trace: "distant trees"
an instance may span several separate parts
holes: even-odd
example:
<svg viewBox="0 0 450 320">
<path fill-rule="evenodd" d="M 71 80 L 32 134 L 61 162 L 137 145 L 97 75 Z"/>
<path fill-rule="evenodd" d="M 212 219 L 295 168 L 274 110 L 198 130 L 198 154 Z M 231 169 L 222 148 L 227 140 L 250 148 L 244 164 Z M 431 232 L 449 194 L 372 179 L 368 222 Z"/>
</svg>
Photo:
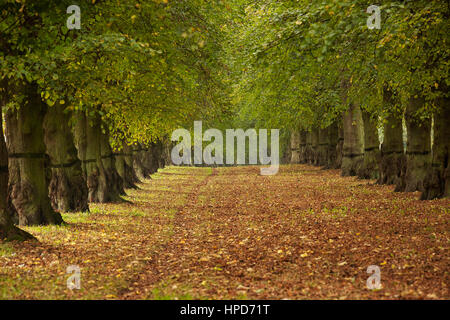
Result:
<svg viewBox="0 0 450 320">
<path fill-rule="evenodd" d="M 243 2 L 241 19 L 229 27 L 235 35 L 233 45 L 227 49 L 235 56 L 235 85 L 234 95 L 238 104 L 248 118 L 256 118 L 259 126 L 271 126 L 289 129 L 291 133 L 292 162 L 309 163 L 329 167 L 340 167 L 343 175 L 356 175 L 361 178 L 376 179 L 380 183 L 395 184 L 397 191 L 421 191 L 423 200 L 449 196 L 449 164 L 450 140 L 448 133 L 449 110 L 448 77 L 450 48 L 448 43 L 449 7 L 445 1 L 388 1 L 379 6 L 381 17 L 380 28 L 368 28 L 367 1 L 274 1 L 268 0 L 258 2 Z M 407 137 L 406 150 L 403 146 L 403 120 L 406 125 Z M 378 132 L 380 128 L 383 140 L 380 148 Z M 324 162 L 325 153 L 330 153 L 330 162 Z M 432 145 L 431 130 L 435 137 Z M 306 134 L 306 140 L 298 137 Z"/>
</svg>

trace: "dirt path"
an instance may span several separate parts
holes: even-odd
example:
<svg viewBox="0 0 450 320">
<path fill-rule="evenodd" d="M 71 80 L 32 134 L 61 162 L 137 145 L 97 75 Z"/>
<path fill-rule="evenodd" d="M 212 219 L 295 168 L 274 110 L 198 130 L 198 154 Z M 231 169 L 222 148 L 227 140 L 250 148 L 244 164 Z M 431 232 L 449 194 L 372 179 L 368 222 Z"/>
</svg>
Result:
<svg viewBox="0 0 450 320">
<path fill-rule="evenodd" d="M 210 168 L 166 168 L 140 186 L 140 190 L 128 191 L 131 204 L 92 205 L 92 214 L 64 214 L 70 225 L 63 227 L 27 227 L 41 242 L 29 243 L 24 247 L 17 244 L 0 244 L 0 298 L 48 298 L 175 299 L 198 298 L 303 299 L 322 298 L 345 299 L 374 298 L 449 298 L 449 200 L 419 201 L 417 193 L 394 193 L 391 186 L 379 186 L 353 178 L 342 178 L 336 170 L 325 171 L 310 166 L 297 165 L 282 167 L 276 176 L 260 176 L 258 167 Z M 81 290 L 66 289 L 67 265 L 78 265 L 81 269 Z M 367 269 L 372 264 L 380 267 L 382 289 L 374 291 L 366 289 Z"/>
</svg>

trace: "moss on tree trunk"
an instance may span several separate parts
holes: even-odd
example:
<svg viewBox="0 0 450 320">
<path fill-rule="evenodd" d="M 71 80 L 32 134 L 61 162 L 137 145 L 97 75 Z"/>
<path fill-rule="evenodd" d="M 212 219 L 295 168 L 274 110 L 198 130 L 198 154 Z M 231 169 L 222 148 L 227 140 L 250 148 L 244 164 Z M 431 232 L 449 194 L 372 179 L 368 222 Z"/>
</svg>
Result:
<svg viewBox="0 0 450 320">
<path fill-rule="evenodd" d="M 6 114 L 6 128 L 7 144 L 9 156 L 9 195 L 14 206 L 17 211 L 20 225 L 34 225 L 61 224 L 63 221 L 61 215 L 53 210 L 48 193 L 48 182 L 51 174 L 48 168 L 48 160 L 45 153 L 45 149 L 42 124 L 46 110 L 46 106 L 42 101 L 37 92 L 37 86 L 28 84 L 16 88 L 20 92 L 17 92 L 25 95 L 27 99 L 18 110 L 8 110 Z"/>
<path fill-rule="evenodd" d="M 363 123 L 364 129 L 364 153 L 363 162 L 361 167 L 358 172 L 358 177 L 364 179 L 379 179 L 379 164 L 380 156 L 379 143 L 378 130 L 375 121 L 371 118 L 370 114 L 366 112 L 362 112 Z"/>
<path fill-rule="evenodd" d="M 88 191 L 86 181 L 82 171 L 81 165 L 74 142 L 73 136 L 69 124 L 71 114 L 64 111 L 64 105 L 56 104 L 50 109 L 49 109 L 44 119 L 44 138 L 47 152 L 50 158 L 51 178 L 49 185 L 49 194 L 53 208 L 60 211 L 71 212 L 88 211 Z"/>
</svg>

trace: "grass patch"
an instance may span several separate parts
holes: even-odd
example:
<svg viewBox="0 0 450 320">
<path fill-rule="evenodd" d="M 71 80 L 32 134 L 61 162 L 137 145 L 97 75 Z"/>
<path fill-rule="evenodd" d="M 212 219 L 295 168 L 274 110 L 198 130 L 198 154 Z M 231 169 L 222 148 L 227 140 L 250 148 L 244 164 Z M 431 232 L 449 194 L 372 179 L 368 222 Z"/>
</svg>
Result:
<svg viewBox="0 0 450 320">
<path fill-rule="evenodd" d="M 133 209 L 130 211 L 128 211 L 128 213 L 130 216 L 137 217 L 144 217 L 146 214 L 142 211 L 137 209 Z"/>
<path fill-rule="evenodd" d="M 0 243 L 0 257 L 5 257 L 10 256 L 14 254 L 14 249 L 10 244 L 6 243 Z"/>
<path fill-rule="evenodd" d="M 68 223 L 84 223 L 88 222 L 90 214 L 89 212 L 79 212 L 75 213 L 62 213 L 63 220 Z"/>
<path fill-rule="evenodd" d="M 68 228 L 69 224 L 63 224 L 59 225 L 46 225 L 30 226 L 26 226 L 22 227 L 24 230 L 33 234 L 37 233 L 40 234 L 61 233 L 69 233 L 70 229 Z"/>
<path fill-rule="evenodd" d="M 98 207 L 96 207 L 91 204 L 90 205 L 90 213 L 93 214 L 102 214 L 102 210 Z"/>
<path fill-rule="evenodd" d="M 159 287 L 153 289 L 147 299 L 154 300 L 202 300 L 202 298 L 193 296 L 190 292 L 192 288 L 185 284 L 180 285 L 180 284 L 176 285 L 171 281 L 162 283 Z"/>
</svg>

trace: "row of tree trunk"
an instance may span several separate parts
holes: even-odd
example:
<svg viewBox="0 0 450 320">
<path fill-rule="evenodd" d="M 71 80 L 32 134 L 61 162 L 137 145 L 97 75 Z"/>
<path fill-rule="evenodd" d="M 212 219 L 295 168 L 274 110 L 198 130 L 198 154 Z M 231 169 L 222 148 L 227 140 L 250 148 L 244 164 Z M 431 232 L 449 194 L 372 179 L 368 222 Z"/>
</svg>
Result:
<svg viewBox="0 0 450 320">
<path fill-rule="evenodd" d="M 378 120 L 373 118 L 356 104 L 352 103 L 342 117 L 342 121 L 337 122 L 326 128 L 314 128 L 308 131 L 304 130 L 295 131 L 291 132 L 291 163 L 306 163 L 327 168 L 340 168 L 343 176 L 357 176 L 363 179 L 374 179 L 380 184 L 395 184 L 395 191 L 409 192 L 418 191 L 422 192 L 421 199 L 432 199 L 450 196 L 450 169 L 449 165 L 450 143 L 450 127 L 448 123 L 450 116 L 450 107 L 448 98 L 442 98 L 437 101 L 437 111 L 433 118 L 433 146 L 431 135 L 432 123 L 431 119 L 419 119 L 418 115 L 425 104 L 425 99 L 413 97 L 409 102 L 404 113 L 404 118 L 406 125 L 407 138 L 406 149 L 403 140 L 403 114 L 392 109 L 383 124 L 384 142 L 380 144 L 377 124 Z M 393 106 L 392 96 L 390 92 L 386 90 L 384 99 L 385 104 Z"/>
<path fill-rule="evenodd" d="M 0 239 L 27 239 L 33 237 L 14 225 L 33 225 L 62 224 L 63 220 L 60 212 L 81 212 L 89 210 L 88 202 L 113 202 L 122 201 L 121 196 L 125 194 L 125 188 L 136 188 L 141 179 L 147 178 L 165 164 L 162 142 L 158 142 L 145 147 L 138 143 L 129 145 L 124 142 L 119 150 L 112 150 L 108 130 L 99 116 L 92 113 L 88 115 L 83 111 L 69 112 L 63 103 L 48 107 L 42 100 L 35 85 L 27 84 L 8 88 L 3 82 L 0 94 L 0 105 L 7 105 L 10 96 L 8 92 L 20 92 L 26 96 L 20 107 L 7 109 L 4 115 L 5 123 L 5 133 L 0 140 Z"/>
<path fill-rule="evenodd" d="M 343 131 L 341 127 L 338 127 L 337 123 L 336 123 L 324 129 L 319 129 L 317 128 L 310 131 L 301 130 L 299 131 L 293 131 L 291 134 L 291 163 L 306 163 L 318 166 L 322 166 L 328 169 L 340 168 L 342 163 Z"/>
</svg>

